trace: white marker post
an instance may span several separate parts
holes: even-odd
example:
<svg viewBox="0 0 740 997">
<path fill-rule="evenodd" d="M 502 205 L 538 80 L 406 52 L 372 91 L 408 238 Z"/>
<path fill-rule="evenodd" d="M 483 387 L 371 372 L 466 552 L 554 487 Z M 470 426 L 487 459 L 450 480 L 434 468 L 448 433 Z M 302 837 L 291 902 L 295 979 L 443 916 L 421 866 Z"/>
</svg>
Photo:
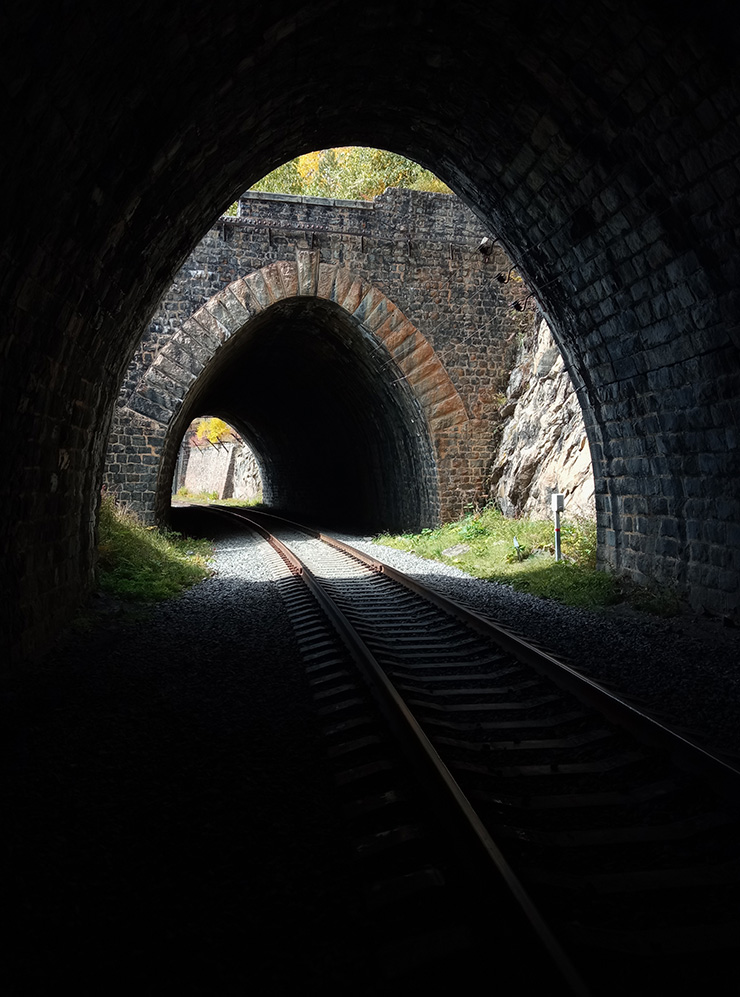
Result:
<svg viewBox="0 0 740 997">
<path fill-rule="evenodd" d="M 555 523 L 555 557 L 556 561 L 561 561 L 560 525 L 560 514 L 564 509 L 564 495 L 560 493 L 552 493 L 551 498 L 551 502 Z"/>
</svg>

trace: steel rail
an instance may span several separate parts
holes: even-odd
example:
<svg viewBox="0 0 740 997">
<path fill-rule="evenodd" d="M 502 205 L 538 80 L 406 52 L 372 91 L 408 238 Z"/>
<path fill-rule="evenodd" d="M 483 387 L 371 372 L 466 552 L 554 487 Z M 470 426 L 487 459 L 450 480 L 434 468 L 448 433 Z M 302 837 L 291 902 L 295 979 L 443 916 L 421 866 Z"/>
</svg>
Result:
<svg viewBox="0 0 740 997">
<path fill-rule="evenodd" d="M 557 972 L 564 993 L 576 997 L 594 997 L 592 993 L 564 951 L 499 848 L 490 835 L 470 802 L 374 656 L 353 626 L 309 569 L 282 541 L 249 515 L 240 511 L 215 508 L 218 512 L 245 522 L 268 542 L 280 555 L 293 574 L 300 576 L 341 636 L 357 665 L 368 689 L 432 800 L 439 814 L 454 835 L 463 837 L 466 863 L 470 863 L 469 847 L 484 862 L 488 880 L 496 887 L 504 887 L 515 904 L 516 915 L 507 916 L 506 929 L 511 932 L 527 930 L 528 938 L 536 940 L 547 963 L 542 967 L 547 974 L 548 992 L 558 997 L 551 971 Z M 533 954 L 528 951 L 529 972 L 534 969 Z M 516 950 L 517 937 L 514 933 L 508 941 Z M 505 930 L 499 919 L 496 930 Z M 488 896 L 487 900 L 495 905 L 496 898 Z M 514 925 L 514 916 L 521 922 Z"/>
<path fill-rule="evenodd" d="M 268 513 L 258 514 L 284 523 L 353 557 L 373 570 L 385 575 L 459 620 L 482 635 L 495 641 L 498 645 L 619 726 L 633 734 L 640 741 L 666 753 L 679 768 L 707 780 L 733 810 L 740 810 L 740 770 L 697 743 L 672 729 L 583 674 L 491 620 L 445 596 L 441 595 L 379 560 L 327 534 Z"/>
</svg>

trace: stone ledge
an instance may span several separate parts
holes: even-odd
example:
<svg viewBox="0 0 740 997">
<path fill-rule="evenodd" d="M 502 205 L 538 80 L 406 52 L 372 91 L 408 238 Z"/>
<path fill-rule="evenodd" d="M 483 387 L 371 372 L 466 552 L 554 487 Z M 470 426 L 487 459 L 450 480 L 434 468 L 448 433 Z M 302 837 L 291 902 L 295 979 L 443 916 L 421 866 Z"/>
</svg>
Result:
<svg viewBox="0 0 740 997">
<path fill-rule="evenodd" d="M 249 190 L 240 195 L 239 200 L 257 200 L 286 202 L 297 204 L 357 208 L 364 210 L 372 210 L 375 202 L 363 200 L 336 199 L 270 192 L 262 192 Z M 227 220 L 240 217 L 236 216 L 222 215 L 223 220 Z"/>
</svg>

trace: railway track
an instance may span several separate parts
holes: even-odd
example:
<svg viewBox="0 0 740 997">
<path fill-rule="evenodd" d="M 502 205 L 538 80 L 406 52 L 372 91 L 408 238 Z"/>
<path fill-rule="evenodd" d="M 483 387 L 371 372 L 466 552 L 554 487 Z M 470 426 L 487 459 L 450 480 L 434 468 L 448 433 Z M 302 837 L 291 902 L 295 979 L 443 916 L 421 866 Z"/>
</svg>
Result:
<svg viewBox="0 0 740 997">
<path fill-rule="evenodd" d="M 281 553 L 291 573 L 283 594 L 302 648 L 358 859 L 358 879 L 367 899 L 366 931 L 375 933 L 378 952 L 400 994 L 409 982 L 454 986 L 483 972 L 505 992 L 603 996 L 711 992 L 734 971 L 740 951 L 740 773 L 539 649 L 332 538 L 262 514 L 218 510 L 259 531 Z"/>
</svg>

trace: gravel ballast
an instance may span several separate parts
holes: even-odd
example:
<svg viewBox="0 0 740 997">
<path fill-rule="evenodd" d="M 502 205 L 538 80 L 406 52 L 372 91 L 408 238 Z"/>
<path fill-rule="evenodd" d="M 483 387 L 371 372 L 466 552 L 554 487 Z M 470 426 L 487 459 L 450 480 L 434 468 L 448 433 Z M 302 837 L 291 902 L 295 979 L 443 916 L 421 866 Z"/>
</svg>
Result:
<svg viewBox="0 0 740 997">
<path fill-rule="evenodd" d="M 5 756 L 6 809 L 9 838 L 4 886 L 11 919 L 1 980 L 6 994 L 48 994 L 71 982 L 81 994 L 369 993 L 356 977 L 372 975 L 360 942 L 351 929 L 353 900 L 346 888 L 349 860 L 313 704 L 280 593 L 278 560 L 257 555 L 257 542 L 209 519 L 205 535 L 215 534 L 215 576 L 136 618 L 102 599 L 97 623 L 87 634 L 70 630 L 43 660 L 2 678 L 8 746 Z M 592 677 L 639 700 L 716 749 L 740 755 L 738 633 L 717 620 L 692 616 L 659 619 L 621 609 L 599 612 L 576 610 L 471 578 L 457 569 L 373 544 L 370 537 L 340 537 L 546 648 Z M 203 528 L 201 513 L 182 511 L 177 528 L 186 533 Z"/>
<path fill-rule="evenodd" d="M 330 534 L 487 617 L 545 650 L 618 694 L 628 697 L 670 726 L 679 727 L 685 735 L 740 762 L 740 631 L 719 619 L 687 612 L 673 617 L 657 617 L 620 605 L 600 610 L 581 610 L 514 590 L 507 585 L 475 579 L 454 566 L 422 558 L 406 552 L 373 543 L 372 538 Z"/>
</svg>

